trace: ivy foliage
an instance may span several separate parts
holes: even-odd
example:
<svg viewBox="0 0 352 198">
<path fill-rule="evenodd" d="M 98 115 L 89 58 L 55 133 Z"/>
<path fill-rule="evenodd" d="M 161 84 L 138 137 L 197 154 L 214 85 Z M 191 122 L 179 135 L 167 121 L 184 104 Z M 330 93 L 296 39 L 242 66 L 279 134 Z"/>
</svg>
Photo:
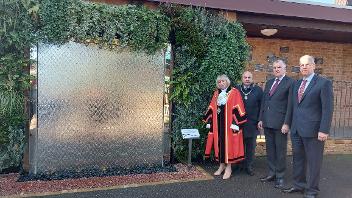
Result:
<svg viewBox="0 0 352 198">
<path fill-rule="evenodd" d="M 0 91 L 8 91 L 21 92 L 28 88 L 30 76 L 23 72 L 29 64 L 29 48 L 34 41 L 35 43 L 35 35 L 32 33 L 36 30 L 32 20 L 35 18 L 35 2 L 28 0 L 8 0 L 10 1 L 2 0 L 0 2 Z"/>
<path fill-rule="evenodd" d="M 36 42 L 36 34 L 35 36 L 36 27 L 35 23 L 36 19 L 36 12 L 38 8 L 36 3 L 30 0 L 1 0 L 0 3 L 0 119 L 0 172 L 4 169 L 18 167 L 22 159 L 23 149 L 25 144 L 24 137 L 24 128 L 26 117 L 24 111 L 24 106 L 25 102 L 24 91 L 29 88 L 31 78 L 27 71 L 29 61 L 29 50 L 32 43 Z"/>
<path fill-rule="evenodd" d="M 228 21 L 220 13 L 201 8 L 183 7 L 170 5 L 164 8 L 165 11 L 172 19 L 171 23 L 174 48 L 175 53 L 171 97 L 174 103 L 172 132 L 173 136 L 173 148 L 178 159 L 183 160 L 187 159 L 187 143 L 182 138 L 180 132 L 181 128 L 198 128 L 201 135 L 200 139 L 194 142 L 192 151 L 194 160 L 202 160 L 204 153 L 206 136 L 208 132 L 205 128 L 202 119 L 207 108 L 216 86 L 215 81 L 218 75 L 225 74 L 234 82 L 239 80 L 248 56 L 249 47 L 245 39 L 245 32 L 241 24 Z"/>
<path fill-rule="evenodd" d="M 165 44 L 168 43 L 168 37 L 170 29 L 169 22 L 169 18 L 164 15 L 158 10 L 153 10 L 149 9 L 144 6 L 132 5 L 115 6 L 111 5 L 87 2 L 79 0 L 63 0 L 57 1 L 45 0 L 41 0 L 39 12 L 39 36 L 41 41 L 53 44 L 62 44 L 71 40 L 82 43 L 86 42 L 93 41 L 103 47 L 113 47 L 117 45 L 121 47 L 128 47 L 135 51 L 143 51 L 149 53 L 153 53 L 165 47 Z"/>
<path fill-rule="evenodd" d="M 22 159 L 23 149 L 25 144 L 24 137 L 24 129 L 23 122 L 25 117 L 23 107 L 24 100 L 22 95 L 15 92 L 2 92 L 0 96 L 0 151 L 0 172 L 6 168 L 10 168 L 18 167 Z"/>
<path fill-rule="evenodd" d="M 25 142 L 23 136 L 25 123 L 29 123 L 29 119 L 24 112 L 26 98 L 24 94 L 28 89 L 32 78 L 29 74 L 30 56 L 30 48 L 38 42 L 53 44 L 62 44 L 72 41 L 83 43 L 93 42 L 105 48 L 114 48 L 118 46 L 135 51 L 141 51 L 151 54 L 163 49 L 168 41 L 170 29 L 169 18 L 158 10 L 151 10 L 143 6 L 133 5 L 115 6 L 88 2 L 80 0 L 0 0 L 0 112 L 1 119 L 0 126 L 0 173 L 3 169 L 16 167 L 20 165 Z"/>
<path fill-rule="evenodd" d="M 35 36 L 33 33 L 36 25 L 32 23 L 36 15 L 35 14 L 37 8 L 35 3 L 30 0 L 0 0 L 0 54 L 2 58 L 6 54 L 13 54 L 20 55 L 24 56 L 25 51 L 24 49 L 28 48 L 35 40 Z M 19 57 L 15 58 L 18 59 Z"/>
</svg>

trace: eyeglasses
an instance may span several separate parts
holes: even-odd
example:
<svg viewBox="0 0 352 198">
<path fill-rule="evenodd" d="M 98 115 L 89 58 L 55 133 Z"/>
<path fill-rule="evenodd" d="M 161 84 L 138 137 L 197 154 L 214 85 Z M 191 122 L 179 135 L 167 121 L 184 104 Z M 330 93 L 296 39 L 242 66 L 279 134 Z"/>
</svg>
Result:
<svg viewBox="0 0 352 198">
<path fill-rule="evenodd" d="M 306 63 L 308 64 L 301 64 L 298 66 L 303 67 L 307 67 L 311 65 L 311 63 Z"/>
</svg>

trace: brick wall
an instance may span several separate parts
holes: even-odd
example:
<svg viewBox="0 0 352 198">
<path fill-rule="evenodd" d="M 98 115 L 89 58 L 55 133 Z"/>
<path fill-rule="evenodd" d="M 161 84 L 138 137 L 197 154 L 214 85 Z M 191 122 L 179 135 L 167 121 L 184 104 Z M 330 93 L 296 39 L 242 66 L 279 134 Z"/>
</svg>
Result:
<svg viewBox="0 0 352 198">
<path fill-rule="evenodd" d="M 324 154 L 352 154 L 352 140 L 336 140 L 330 139 L 326 141 L 324 149 Z M 265 156 L 266 154 L 266 148 L 264 139 L 257 139 L 256 156 Z M 288 140 L 287 153 L 288 155 L 292 155 L 292 150 L 291 141 L 290 139 Z"/>
<path fill-rule="evenodd" d="M 343 66 L 342 71 L 343 79 L 351 81 L 352 77 L 352 44 L 346 44 L 344 45 L 343 46 L 343 51 L 342 49 L 343 59 Z"/>
<path fill-rule="evenodd" d="M 292 67 L 298 66 L 299 62 L 299 58 L 303 55 L 308 54 L 320 59 L 316 66 L 317 70 L 322 75 L 334 80 L 334 106 L 334 115 L 332 125 L 332 136 L 338 137 L 352 137 L 352 55 L 352 44 L 344 44 L 321 42 L 316 42 L 293 40 L 274 39 L 254 38 L 246 38 L 251 47 L 251 59 L 247 65 L 246 69 L 253 72 L 255 82 L 265 82 L 270 76 L 268 56 L 274 56 L 287 59 L 287 75 L 296 79 L 300 78 L 299 69 L 296 73 L 291 71 Z M 261 71 L 254 71 L 256 66 L 258 64 L 263 66 Z M 347 82 L 340 82 L 342 81 L 349 81 Z"/>
<path fill-rule="evenodd" d="M 247 38 L 248 43 L 252 46 L 252 58 L 247 66 L 247 70 L 254 71 L 255 65 L 258 64 L 268 65 L 269 64 L 267 60 L 268 55 L 272 54 L 278 57 L 287 58 L 288 62 L 287 74 L 292 77 L 299 78 L 299 73 L 292 73 L 291 70 L 292 66 L 298 66 L 299 62 L 299 58 L 303 55 L 308 54 L 321 59 L 323 63 L 318 63 L 316 67 L 321 73 L 324 76 L 337 80 L 341 80 L 352 81 L 352 44 L 342 44 L 322 42 L 316 42 L 293 40 L 274 39 L 254 38 Z M 262 71 L 254 72 L 254 78 L 256 82 L 262 82 L 266 80 L 266 77 L 272 72 Z M 288 52 L 280 51 L 280 47 L 288 47 Z"/>
</svg>

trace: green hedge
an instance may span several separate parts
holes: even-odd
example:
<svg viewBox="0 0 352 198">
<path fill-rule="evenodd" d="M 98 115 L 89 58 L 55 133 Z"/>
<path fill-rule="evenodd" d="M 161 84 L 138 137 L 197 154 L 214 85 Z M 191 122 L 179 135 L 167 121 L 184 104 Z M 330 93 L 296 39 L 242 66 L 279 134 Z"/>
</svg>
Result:
<svg viewBox="0 0 352 198">
<path fill-rule="evenodd" d="M 35 17 L 36 5 L 33 1 L 27 0 L 0 1 L 0 90 L 0 173 L 3 169 L 12 168 L 18 168 L 21 163 L 24 145 L 25 145 L 24 136 L 24 129 L 26 117 L 24 111 L 24 106 L 25 100 L 24 95 L 24 91 L 28 89 L 31 77 L 27 72 L 29 61 L 29 51 L 31 44 L 36 41 L 35 30 Z"/>
<path fill-rule="evenodd" d="M 238 81 L 244 68 L 244 64 L 247 59 L 249 47 L 245 40 L 245 32 L 242 26 L 238 23 L 230 22 L 218 13 L 200 8 L 170 6 L 165 8 L 172 17 L 172 27 L 174 35 L 175 57 L 175 64 L 172 76 L 172 99 L 174 103 L 172 130 L 173 138 L 173 148 L 178 159 L 184 161 L 187 157 L 187 142 L 182 139 L 180 132 L 181 128 L 198 128 L 200 132 L 201 136 L 199 140 L 194 141 L 193 146 L 193 154 L 194 160 L 202 160 L 204 155 L 205 143 L 205 138 L 208 131 L 205 129 L 204 124 L 201 120 L 207 108 L 214 90 L 216 77 L 221 74 L 227 74 L 232 81 Z"/>
<path fill-rule="evenodd" d="M 128 47 L 134 51 L 143 51 L 149 53 L 153 53 L 165 47 L 168 41 L 169 29 L 169 19 L 158 10 L 150 10 L 143 6 L 133 5 L 114 6 L 105 4 L 91 3 L 78 0 L 62 0 L 58 1 L 42 0 L 40 5 L 39 14 L 39 36 L 41 41 L 53 44 L 62 44 L 71 40 L 82 43 L 86 42 L 93 41 L 103 47 L 108 47 L 113 48 L 117 44 L 121 47 Z"/>
<path fill-rule="evenodd" d="M 0 125 L 0 172 L 4 169 L 8 168 L 19 167 L 24 146 L 23 131 L 25 125 L 29 120 L 24 113 L 24 91 L 29 88 L 31 77 L 28 72 L 28 67 L 31 63 L 29 56 L 29 51 L 32 45 L 40 42 L 54 44 L 63 44 L 70 41 L 85 43 L 93 42 L 97 44 L 101 47 L 113 49 L 117 46 L 127 48 L 133 51 L 143 51 L 151 54 L 164 48 L 168 41 L 170 29 L 169 18 L 158 10 L 150 10 L 143 6 L 132 5 L 118 6 L 114 6 L 94 3 L 78 0 L 12 0 L 8 1 L 0 1 L 0 79 L 0 104 L 0 108 L 15 112 L 12 114 L 2 114 Z M 6 105 L 6 101 L 14 101 L 15 99 L 18 104 L 18 108 L 14 109 Z"/>
<path fill-rule="evenodd" d="M 23 109 L 24 101 L 23 96 L 17 93 L 13 92 L 1 92 L 0 95 L 0 152 L 0 173 L 3 169 L 10 168 L 14 168 L 18 167 L 21 162 L 23 153 L 23 149 L 25 144 L 24 137 L 24 128 L 23 123 L 25 118 Z"/>
</svg>

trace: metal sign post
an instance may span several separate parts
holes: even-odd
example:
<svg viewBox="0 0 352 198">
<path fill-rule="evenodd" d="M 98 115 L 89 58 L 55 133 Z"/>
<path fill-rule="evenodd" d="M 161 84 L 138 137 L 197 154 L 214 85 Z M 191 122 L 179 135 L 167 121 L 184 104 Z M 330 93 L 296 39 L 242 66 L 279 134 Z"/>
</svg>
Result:
<svg viewBox="0 0 352 198">
<path fill-rule="evenodd" d="M 199 139 L 200 135 L 198 129 L 181 129 L 182 137 L 183 139 L 187 139 L 189 140 L 188 151 L 189 151 L 188 154 L 188 165 L 190 168 L 191 164 L 191 160 L 192 146 L 192 139 Z"/>
<path fill-rule="evenodd" d="M 188 155 L 188 166 L 191 166 L 191 160 L 192 146 L 192 139 L 189 139 L 188 152 L 189 150 Z"/>
</svg>

